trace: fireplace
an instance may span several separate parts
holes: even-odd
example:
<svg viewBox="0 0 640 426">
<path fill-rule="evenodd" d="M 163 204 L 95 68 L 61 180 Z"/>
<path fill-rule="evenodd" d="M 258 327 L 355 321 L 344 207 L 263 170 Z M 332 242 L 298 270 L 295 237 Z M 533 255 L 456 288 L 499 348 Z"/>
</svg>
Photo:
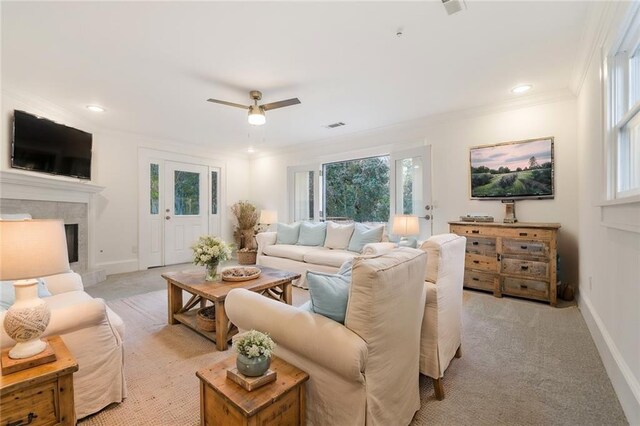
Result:
<svg viewBox="0 0 640 426">
<path fill-rule="evenodd" d="M 70 263 L 78 262 L 78 224 L 64 224 L 67 243 L 68 258 Z"/>
</svg>

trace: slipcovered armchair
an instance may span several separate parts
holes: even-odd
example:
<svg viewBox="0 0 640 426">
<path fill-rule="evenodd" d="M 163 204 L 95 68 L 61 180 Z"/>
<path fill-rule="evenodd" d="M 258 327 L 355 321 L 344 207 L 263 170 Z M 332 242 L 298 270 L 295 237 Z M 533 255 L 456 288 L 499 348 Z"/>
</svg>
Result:
<svg viewBox="0 0 640 426">
<path fill-rule="evenodd" d="M 225 308 L 230 320 L 242 330 L 254 329 L 269 333 L 277 344 L 275 355 L 306 371 L 311 376 L 306 385 L 306 418 L 309 425 L 408 425 L 420 406 L 419 389 L 419 361 L 420 327 L 425 307 L 424 279 L 426 254 L 418 249 L 400 248 L 386 254 L 373 257 L 357 257 L 354 261 L 345 325 L 306 310 L 284 304 L 243 289 L 233 289 L 227 296 Z"/>
<path fill-rule="evenodd" d="M 454 357 L 461 357 L 462 310 L 464 269 L 466 238 L 453 234 L 442 234 L 431 237 L 421 245 L 420 249 L 427 253 L 427 261 L 424 282 L 426 293 L 426 300 L 424 317 L 422 323 L 420 357 L 420 372 L 433 379 L 436 398 L 440 400 L 444 399 L 444 391 L 441 380 L 445 371 Z"/>
</svg>

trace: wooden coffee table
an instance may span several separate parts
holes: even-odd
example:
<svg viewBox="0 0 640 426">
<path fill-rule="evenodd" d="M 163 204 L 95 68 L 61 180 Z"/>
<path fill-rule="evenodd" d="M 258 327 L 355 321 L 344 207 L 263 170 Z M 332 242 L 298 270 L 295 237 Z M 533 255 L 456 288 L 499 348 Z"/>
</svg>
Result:
<svg viewBox="0 0 640 426">
<path fill-rule="evenodd" d="M 260 277 L 249 281 L 235 282 L 220 281 L 208 282 L 204 280 L 204 273 L 170 272 L 161 275 L 166 279 L 168 286 L 168 324 L 174 324 L 181 323 L 191 328 L 216 343 L 216 348 L 221 351 L 227 349 L 229 339 L 238 331 L 229 321 L 224 306 L 224 302 L 229 291 L 236 288 L 243 288 L 292 305 L 291 281 L 300 278 L 299 274 L 262 266 L 258 266 L 262 272 Z M 215 307 L 216 331 L 212 332 L 202 330 L 196 327 L 196 313 L 199 307 L 204 307 L 209 300 Z M 188 302 L 183 304 L 183 290 L 192 295 Z"/>
</svg>

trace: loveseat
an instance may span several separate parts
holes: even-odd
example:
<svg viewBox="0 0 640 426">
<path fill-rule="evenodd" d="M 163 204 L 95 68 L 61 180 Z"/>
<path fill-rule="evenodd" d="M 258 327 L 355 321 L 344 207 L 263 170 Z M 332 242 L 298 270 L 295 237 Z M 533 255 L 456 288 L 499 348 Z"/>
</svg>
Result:
<svg viewBox="0 0 640 426">
<path fill-rule="evenodd" d="M 423 251 L 409 248 L 400 248 L 384 255 L 356 257 L 353 261 L 352 276 L 344 325 L 331 319 L 304 309 L 284 304 L 244 289 L 230 290 L 225 302 L 225 308 L 230 320 L 242 330 L 254 329 L 269 333 L 277 344 L 275 354 L 309 373 L 310 378 L 306 385 L 306 418 L 309 425 L 408 425 L 420 406 L 419 389 L 419 374 L 420 332 L 425 303 L 424 278 L 426 255 Z"/>
<path fill-rule="evenodd" d="M 85 292 L 81 277 L 73 271 L 43 278 L 46 288 L 52 295 L 42 298 L 49 306 L 51 313 L 50 322 L 43 336 L 60 335 L 67 346 L 78 362 L 79 369 L 74 375 L 74 393 L 76 416 L 79 419 L 99 411 L 111 403 L 121 402 L 126 395 L 126 387 L 124 375 L 124 350 L 122 340 L 124 336 L 124 324 L 121 318 L 105 305 L 103 299 L 95 299 Z M 0 336 L 0 346 L 4 349 L 16 344 L 1 327 Z M 4 321 L 5 312 L 0 312 L 0 322 Z"/>
<path fill-rule="evenodd" d="M 328 234 L 337 229 L 342 235 L 329 241 L 332 235 L 316 240 L 314 245 L 309 245 L 309 240 L 302 241 L 302 236 L 298 239 L 292 239 L 285 243 L 278 242 L 278 232 L 261 232 L 255 237 L 258 244 L 256 264 L 281 269 L 302 274 L 300 278 L 292 283 L 297 286 L 303 288 L 308 288 L 305 275 L 307 270 L 328 273 L 336 273 L 344 262 L 361 255 L 373 255 L 385 253 L 393 249 L 397 244 L 388 241 L 383 224 L 352 224 L 353 228 L 362 226 L 373 230 L 376 226 L 381 228 L 380 237 L 377 241 L 364 244 L 351 244 L 355 234 L 353 230 L 349 233 L 348 227 L 343 225 L 335 225 L 331 222 L 326 222 Z M 301 227 L 307 224 L 302 222 Z"/>
</svg>

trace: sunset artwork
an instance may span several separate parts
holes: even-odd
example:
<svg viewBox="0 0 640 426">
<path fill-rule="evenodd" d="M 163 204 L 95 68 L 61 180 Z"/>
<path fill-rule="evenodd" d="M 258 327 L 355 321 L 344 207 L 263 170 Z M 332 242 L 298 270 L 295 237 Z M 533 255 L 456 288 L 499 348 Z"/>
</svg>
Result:
<svg viewBox="0 0 640 426">
<path fill-rule="evenodd" d="M 524 197 L 541 198 L 553 198 L 553 138 L 540 139 L 471 148 L 470 155 L 471 177 L 471 198 L 520 198 Z"/>
</svg>

